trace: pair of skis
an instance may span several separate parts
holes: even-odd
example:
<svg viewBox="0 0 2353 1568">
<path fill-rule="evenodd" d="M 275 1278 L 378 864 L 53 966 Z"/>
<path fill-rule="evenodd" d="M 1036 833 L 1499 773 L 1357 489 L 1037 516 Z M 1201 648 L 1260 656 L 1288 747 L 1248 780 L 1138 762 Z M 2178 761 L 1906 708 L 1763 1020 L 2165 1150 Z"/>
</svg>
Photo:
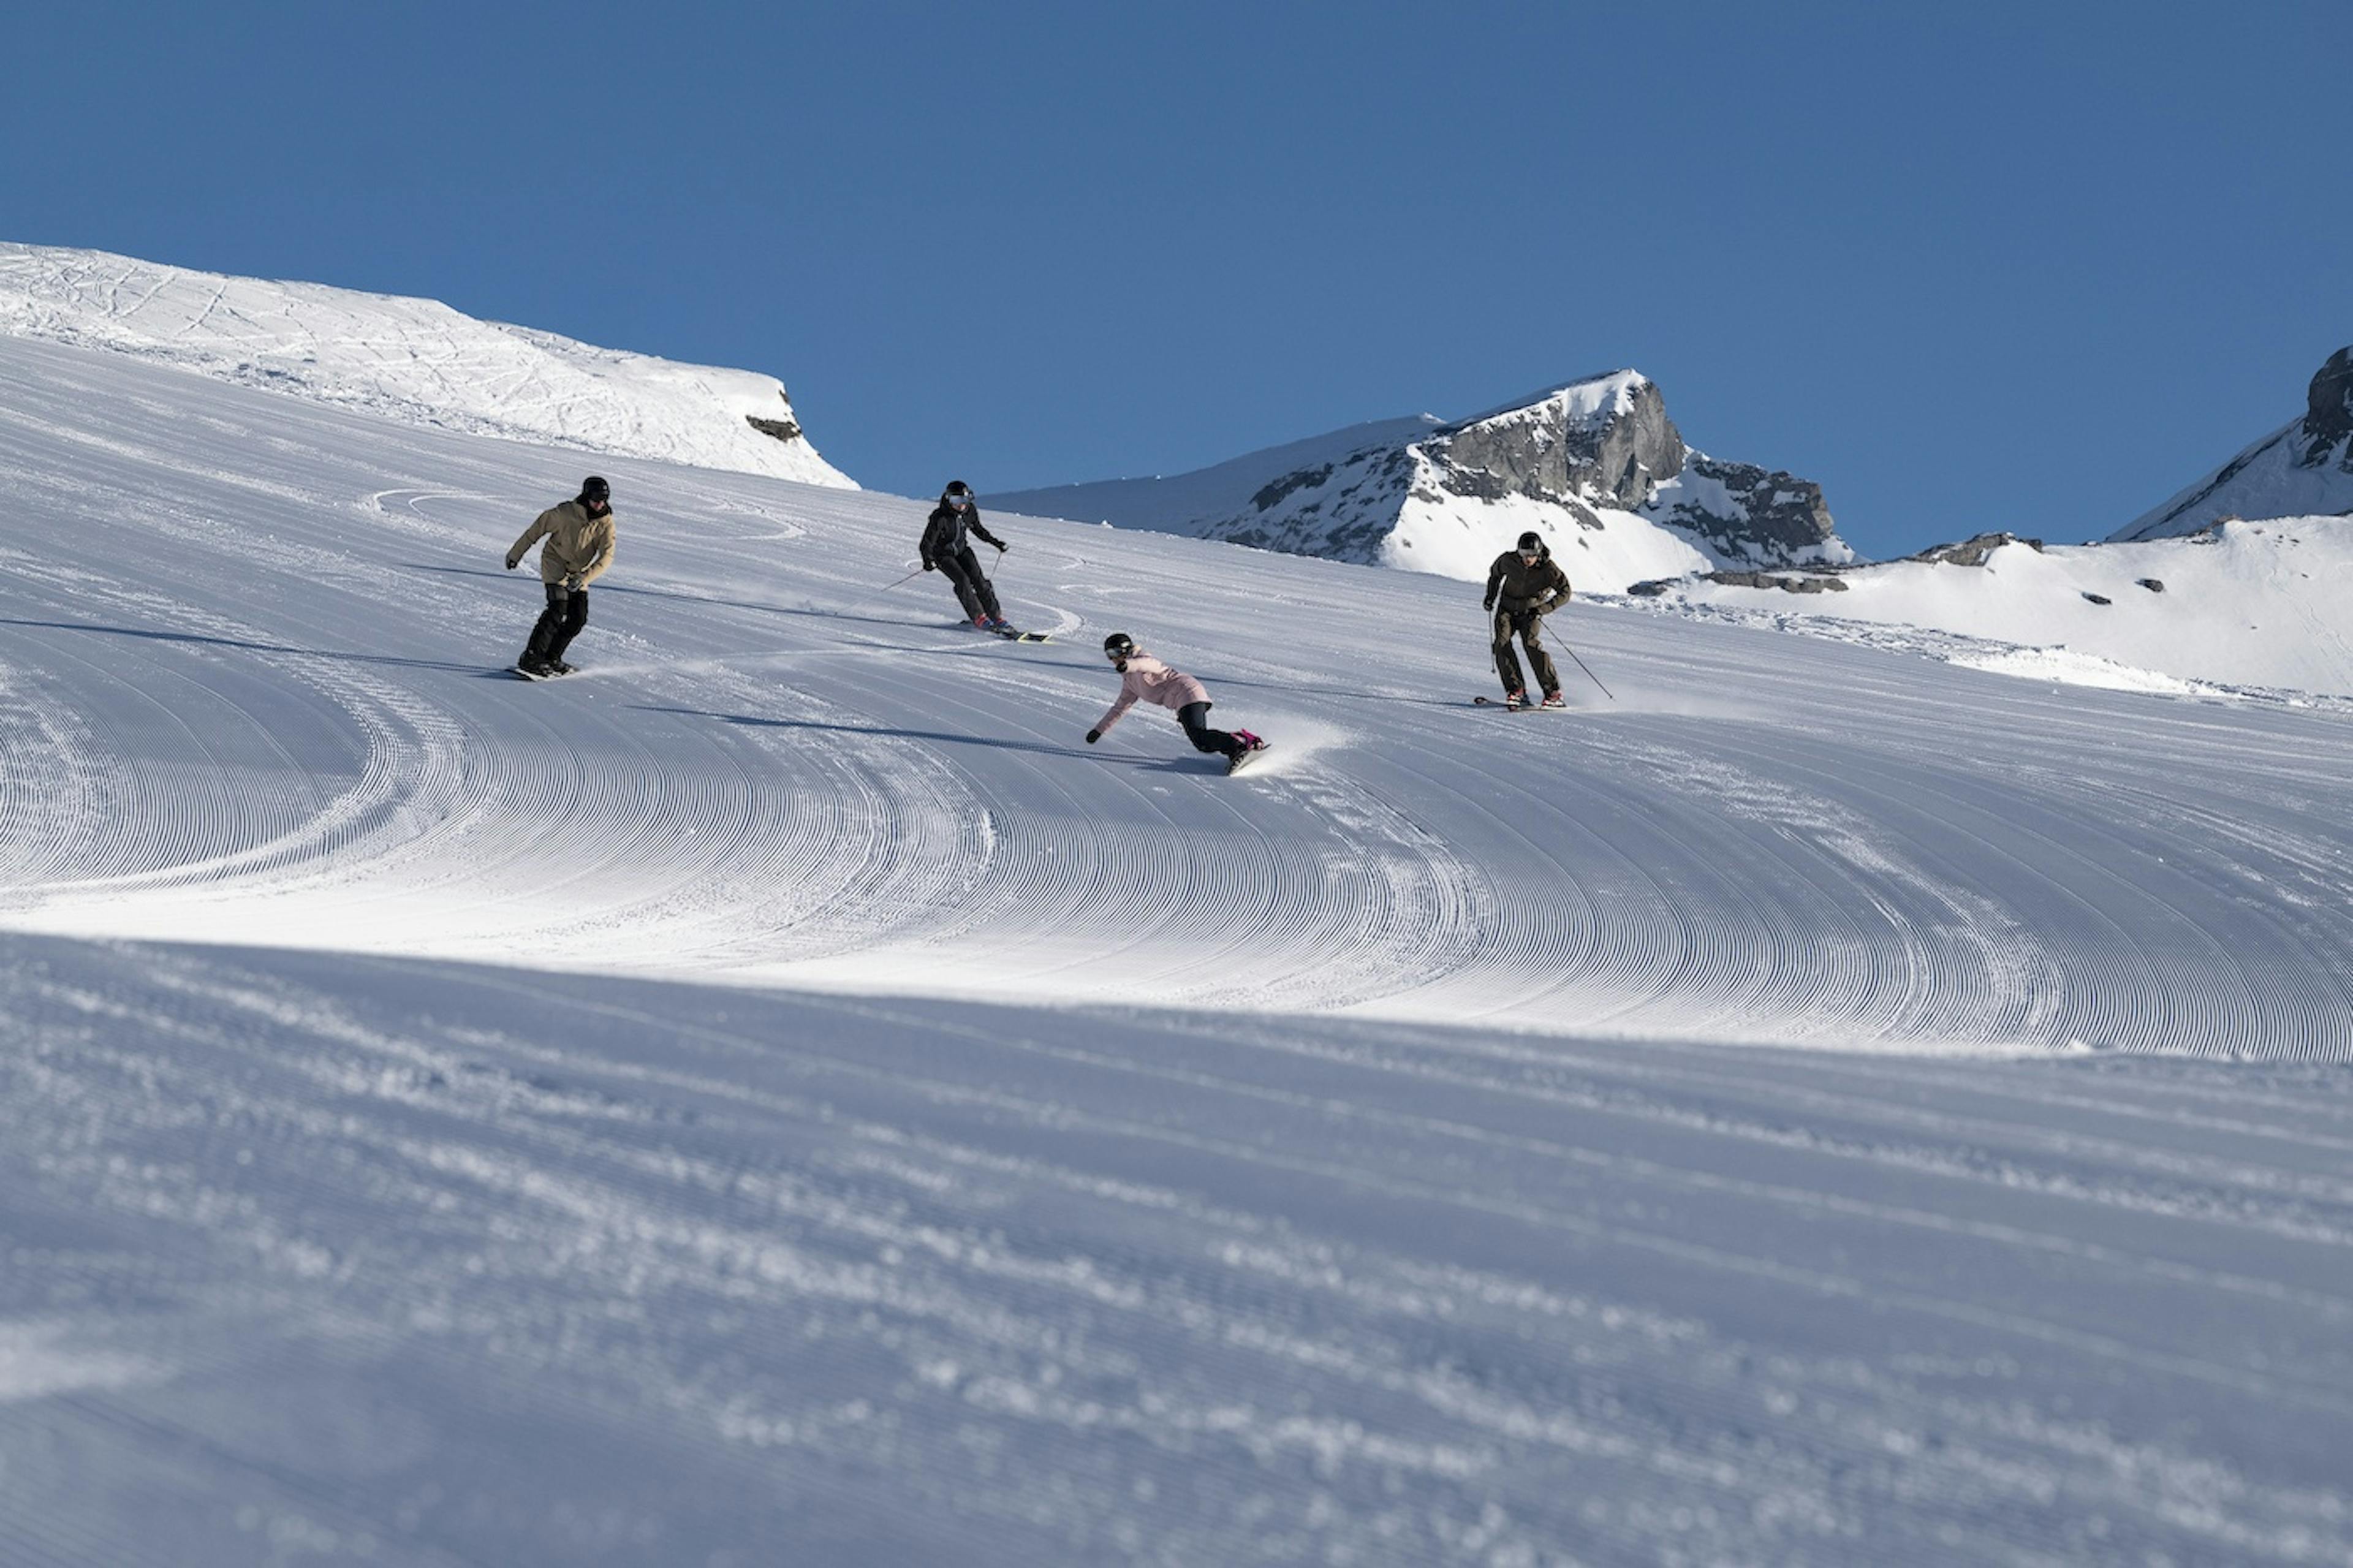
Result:
<svg viewBox="0 0 2353 1568">
<path fill-rule="evenodd" d="M 1474 705 L 1502 709 L 1505 711 L 1515 712 L 1537 710 L 1569 711 L 1565 705 L 1546 705 L 1541 702 L 1514 701 L 1481 695 L 1472 699 Z"/>
</svg>

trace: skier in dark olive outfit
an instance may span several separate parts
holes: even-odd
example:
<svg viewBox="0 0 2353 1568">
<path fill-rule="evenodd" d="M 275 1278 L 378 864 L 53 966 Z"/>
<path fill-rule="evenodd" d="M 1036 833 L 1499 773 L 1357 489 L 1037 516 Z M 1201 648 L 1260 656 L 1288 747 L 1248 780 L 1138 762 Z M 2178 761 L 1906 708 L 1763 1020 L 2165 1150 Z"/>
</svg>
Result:
<svg viewBox="0 0 2353 1568">
<path fill-rule="evenodd" d="M 1514 550 L 1497 556 L 1488 574 L 1483 605 L 1493 616 L 1492 649 L 1508 705 L 1524 705 L 1527 700 L 1520 660 L 1512 644 L 1515 634 L 1524 646 L 1543 691 L 1542 707 L 1565 708 L 1556 669 L 1541 639 L 1543 618 L 1572 597 L 1569 581 L 1536 532 L 1523 532 Z"/>
<path fill-rule="evenodd" d="M 976 628 L 1006 634 L 1011 629 L 1002 616 L 991 582 L 982 572 L 966 535 L 970 534 L 995 547 L 1001 556 L 1008 547 L 983 526 L 969 487 L 961 480 L 950 482 L 928 520 L 919 546 L 923 571 L 942 571 L 948 578 L 964 610 Z"/>
<path fill-rule="evenodd" d="M 505 568 L 512 571 L 533 542 L 543 540 L 540 568 L 547 603 L 515 668 L 533 679 L 573 672 L 561 657 L 586 623 L 588 610 L 587 584 L 606 571 L 614 557 L 616 531 L 607 480 L 592 475 L 585 480 L 579 496 L 543 511 L 506 552 Z"/>
</svg>

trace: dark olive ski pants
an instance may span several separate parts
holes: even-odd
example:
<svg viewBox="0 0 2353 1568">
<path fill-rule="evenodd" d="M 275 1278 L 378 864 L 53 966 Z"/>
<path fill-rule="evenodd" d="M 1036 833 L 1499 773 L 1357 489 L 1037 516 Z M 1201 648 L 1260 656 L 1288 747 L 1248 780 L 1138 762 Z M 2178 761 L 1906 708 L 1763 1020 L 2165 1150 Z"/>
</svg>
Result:
<svg viewBox="0 0 2353 1568">
<path fill-rule="evenodd" d="M 1542 642 L 1543 616 L 1531 610 L 1515 613 L 1500 607 L 1494 614 L 1492 643 L 1495 667 L 1507 692 L 1525 690 L 1521 662 L 1512 644 L 1515 634 L 1525 648 L 1543 692 L 1549 694 L 1560 690 L 1560 681 L 1554 663 Z"/>
<path fill-rule="evenodd" d="M 588 612 L 588 592 L 585 589 L 568 589 L 561 583 L 545 584 L 546 605 L 533 629 L 524 657 L 528 659 L 557 661 L 586 624 Z"/>
</svg>

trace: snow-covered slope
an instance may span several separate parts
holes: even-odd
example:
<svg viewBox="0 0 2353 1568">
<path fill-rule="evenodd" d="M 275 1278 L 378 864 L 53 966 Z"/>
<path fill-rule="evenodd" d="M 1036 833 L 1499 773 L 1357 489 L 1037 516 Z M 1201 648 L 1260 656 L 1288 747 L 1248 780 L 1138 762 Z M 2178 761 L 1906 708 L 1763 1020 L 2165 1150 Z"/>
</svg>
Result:
<svg viewBox="0 0 2353 1568">
<path fill-rule="evenodd" d="M 2142 541 L 2191 534 L 2223 521 L 2353 514 L 2353 346 L 2338 350 L 2317 370 L 2307 387 L 2306 416 L 2245 448 L 2227 463 L 2110 536 L 2113 542 Z"/>
<path fill-rule="evenodd" d="M 1819 487 L 1785 474 L 1711 458 L 1685 447 L 1654 384 L 1631 370 L 1586 379 L 1451 424 L 1431 416 L 1361 425 L 1167 479 L 1118 480 L 1016 491 L 993 498 L 997 505 L 1042 515 L 1168 531 L 1359 563 L 1377 563 L 1476 581 L 1523 531 L 1543 532 L 1577 584 L 1612 593 L 1633 582 L 1722 565 L 1804 565 L 1853 559 L 1834 531 Z"/>
<path fill-rule="evenodd" d="M 1061 640 L 1024 647 L 955 630 L 946 593 L 909 572 L 922 502 L 613 458 L 622 546 L 564 683 L 502 676 L 539 595 L 497 557 L 533 512 L 578 482 L 579 458 L 267 395 L 111 353 L 0 339 L 0 1562 L 52 1564 L 749 1563 L 2353 1562 L 2352 1184 L 2353 717 L 2334 710 L 2049 687 L 1820 640 L 1577 605 L 1555 620 L 1618 698 L 1577 682 L 1579 712 L 1505 717 L 1464 703 L 1493 680 L 1460 584 L 1155 534 L 1004 518 L 1007 607 Z M 1119 626 L 1207 679 L 1222 719 L 1273 738 L 1263 772 L 1225 778 L 1152 711 L 1084 744 L 1113 685 L 1094 642 Z"/>
<path fill-rule="evenodd" d="M 551 333 L 469 318 L 437 301 L 364 293 L 316 284 L 244 279 L 172 268 L 100 252 L 0 243 L 0 335 L 37 338 L 129 353 L 215 377 L 425 425 L 603 453 L 649 458 L 855 489 L 808 444 L 781 384 L 757 373 L 694 365 L 595 347 Z"/>
<path fill-rule="evenodd" d="M 1678 605 L 1724 609 L 1785 630 L 1846 636 L 1859 623 L 1945 634 L 1915 645 L 1939 657 L 2032 679 L 2178 691 L 2227 685 L 2353 697 L 2353 519 L 2322 517 L 2226 523 L 2189 537 L 2075 547 L 2050 546 L 1998 533 L 1925 553 L 1924 557 L 1824 574 L 1728 574 L 1642 586 Z"/>
</svg>

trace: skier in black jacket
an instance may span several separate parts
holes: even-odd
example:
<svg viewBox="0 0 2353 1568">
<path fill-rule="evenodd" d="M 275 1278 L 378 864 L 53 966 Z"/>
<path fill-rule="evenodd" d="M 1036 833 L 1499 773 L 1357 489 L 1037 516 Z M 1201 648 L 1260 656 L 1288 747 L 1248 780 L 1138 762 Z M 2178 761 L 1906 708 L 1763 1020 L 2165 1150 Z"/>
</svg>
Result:
<svg viewBox="0 0 2353 1568">
<path fill-rule="evenodd" d="M 962 480 L 949 483 L 927 521 L 919 548 L 923 569 L 942 571 L 949 578 L 961 605 L 977 629 L 1009 633 L 989 579 L 983 574 L 967 538 L 968 533 L 995 547 L 1001 556 L 1008 545 L 990 533 L 982 523 L 969 487 Z"/>
</svg>

